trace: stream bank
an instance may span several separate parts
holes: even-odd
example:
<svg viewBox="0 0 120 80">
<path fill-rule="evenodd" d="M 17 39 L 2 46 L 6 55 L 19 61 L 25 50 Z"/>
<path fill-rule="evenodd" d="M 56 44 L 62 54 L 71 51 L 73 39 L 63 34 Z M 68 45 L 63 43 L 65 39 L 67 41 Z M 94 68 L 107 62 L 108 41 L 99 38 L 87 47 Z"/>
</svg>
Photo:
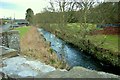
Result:
<svg viewBox="0 0 120 80">
<path fill-rule="evenodd" d="M 70 43 L 75 46 L 77 47 L 82 51 L 87 52 L 85 53 L 89 54 L 102 62 L 108 65 L 110 65 L 119 69 L 120 71 L 120 62 L 119 64 L 120 58 L 120 53 L 119 49 L 115 49 L 115 48 L 119 48 L 117 43 L 119 43 L 118 40 L 115 40 L 116 42 L 111 43 L 111 46 L 109 42 L 108 44 L 109 40 L 105 44 L 107 45 L 104 45 L 108 48 L 102 47 L 99 45 L 97 45 L 101 43 L 102 42 L 97 41 L 100 43 L 96 44 L 91 40 L 88 38 L 85 39 L 81 38 L 81 34 L 83 33 L 80 33 L 80 27 L 76 26 L 72 25 L 74 26 L 65 26 L 63 30 L 63 28 L 60 28 L 60 26 L 55 26 L 49 25 L 51 26 L 47 26 L 41 27 L 47 31 L 51 32 L 51 33 L 56 35 L 57 37 L 62 39 L 63 40 L 68 43 Z M 114 44 L 113 49 L 109 48 L 108 49 L 109 45 L 111 48 L 112 44 L 113 46 Z M 120 38 L 118 35 L 118 39 Z M 88 34 L 87 36 L 89 36 Z M 94 36 L 93 38 L 95 38 Z M 102 45 L 104 44 L 100 44 Z M 117 45 L 114 45 L 115 44 Z M 116 50 L 113 50 L 114 49 Z"/>
<path fill-rule="evenodd" d="M 65 50 L 67 51 L 68 50 L 67 56 L 64 57 L 68 57 L 68 54 L 70 55 L 71 53 L 70 52 L 75 53 L 75 54 L 72 54 L 73 57 L 75 58 L 71 58 L 71 60 L 69 60 L 70 56 L 69 57 L 66 61 L 68 61 L 68 63 L 70 66 L 82 66 L 89 69 L 93 69 L 93 70 L 100 70 L 100 71 L 102 70 L 102 71 L 105 71 L 105 72 L 110 72 L 110 73 L 118 74 L 119 75 L 119 68 L 116 67 L 111 65 L 109 65 L 109 63 L 107 62 L 108 63 L 107 65 L 103 63 L 101 63 L 100 61 L 99 62 L 94 62 L 94 61 L 99 61 L 94 59 L 92 60 L 91 58 L 94 58 L 90 56 L 84 57 L 82 56 L 84 59 L 80 58 L 81 53 L 80 53 L 81 51 L 78 50 L 77 55 L 76 55 L 76 52 L 75 52 L 76 50 L 72 50 L 72 51 L 70 51 L 71 49 L 70 47 L 67 47 L 65 46 L 65 48 L 63 49 L 63 52 Z M 51 35 L 52 34 L 46 31 L 41 32 L 43 33 L 43 36 L 46 38 L 46 40 L 51 42 L 51 46 L 53 49 L 58 51 L 58 55 L 60 52 L 58 50 L 60 48 L 61 44 L 59 42 L 63 42 L 61 40 L 59 41 L 58 40 L 57 41 L 56 40 L 54 42 L 51 42 L 51 41 L 53 41 L 52 38 L 56 39 L 54 37 L 55 37 L 55 35 Z M 84 42 L 81 41 L 81 46 L 84 46 L 82 48 L 83 49 L 83 52 L 85 51 L 84 49 L 87 47 L 87 50 L 86 51 L 89 51 L 90 47 L 88 46 L 89 44 L 86 44 L 85 40 Z M 96 58 L 100 60 L 99 58 L 103 59 L 103 57 L 104 55 L 103 54 L 102 55 L 100 53 L 99 54 L 97 53 L 97 55 L 99 58 Z M 115 56 L 112 56 L 110 58 L 115 58 Z M 93 50 L 94 50 L 94 45 L 90 46 L 93 47 Z M 86 53 L 82 53 L 82 55 L 86 56 L 84 54 Z M 55 45 L 55 42 L 56 44 L 60 44 L 60 45 Z M 46 34 L 50 34 L 50 35 L 46 35 Z M 109 56 L 105 56 L 105 57 L 109 57 Z M 82 63 L 81 63 L 81 59 L 82 59 Z M 86 58 L 89 57 L 90 59 Z M 92 53 L 92 55 L 95 55 Z M 79 57 L 77 58 L 77 56 L 79 56 Z M 85 46 L 84 44 L 86 44 Z M 94 57 L 96 57 L 96 55 Z M 77 58 L 77 60 L 75 60 Z M 78 58 L 80 58 L 79 60 Z M 87 59 L 85 60 L 85 58 Z M 71 60 L 73 60 L 72 62 Z M 75 63 L 74 61 L 76 61 Z M 71 62 L 70 64 L 69 62 Z M 93 63 L 95 63 L 94 65 Z M 56 47 L 58 47 L 56 48 Z M 70 48 L 68 49 L 68 48 Z M 78 54 L 80 54 L 78 55 Z M 73 63 L 71 64 L 71 63 Z M 84 44 L 83 43 L 84 43 Z M 55 46 L 55 47 L 54 46 Z M 88 47 L 89 47 L 89 48 Z M 96 49 L 96 48 L 95 48 Z M 73 51 L 73 52 L 72 51 Z M 98 51 L 99 52 L 99 51 Z M 90 53 L 90 52 L 89 52 Z M 64 54 L 65 55 L 65 54 Z M 88 55 L 88 54 L 87 54 Z M 90 54 L 91 55 L 91 54 Z M 106 54 L 107 55 L 107 54 Z M 75 55 L 76 55 L 76 56 Z M 101 57 L 102 57 L 102 58 Z M 91 60 L 90 59 L 91 59 Z M 90 63 L 90 64 L 89 63 Z M 96 67 L 96 68 L 95 68 Z"/>
<path fill-rule="evenodd" d="M 103 72 L 99 72 L 94 70 L 89 70 L 85 68 L 81 67 L 75 67 L 73 68 L 69 71 L 67 71 L 63 69 L 57 69 L 54 67 L 48 65 L 35 59 L 31 59 L 33 58 L 29 56 L 29 57 L 21 55 L 19 55 L 19 56 L 7 58 L 3 60 L 4 59 L 0 58 L 1 63 L 4 64 L 1 68 L 0 66 L 0 79 L 2 79 L 1 76 L 4 77 L 4 74 L 6 74 L 6 79 L 13 80 L 17 80 L 21 79 L 19 80 L 30 78 L 28 79 L 33 79 L 38 78 L 36 79 L 43 78 L 115 78 L 115 80 L 119 80 L 118 79 L 119 76 L 116 75 Z M 34 51 L 31 50 L 32 54 L 35 54 Z M 38 55 L 40 55 L 39 53 Z"/>
<path fill-rule="evenodd" d="M 21 38 L 20 43 L 21 47 L 21 51 L 20 55 L 27 56 L 33 58 L 37 60 L 39 60 L 44 63 L 48 64 L 55 67 L 56 68 L 63 68 L 63 66 L 61 62 L 61 61 L 58 60 L 57 56 L 53 50 L 51 49 L 49 44 L 51 43 L 47 42 L 46 42 L 39 32 L 38 32 L 36 27 L 34 26 L 32 27 L 31 27 L 27 33 L 22 37 L 24 38 Z"/>
</svg>

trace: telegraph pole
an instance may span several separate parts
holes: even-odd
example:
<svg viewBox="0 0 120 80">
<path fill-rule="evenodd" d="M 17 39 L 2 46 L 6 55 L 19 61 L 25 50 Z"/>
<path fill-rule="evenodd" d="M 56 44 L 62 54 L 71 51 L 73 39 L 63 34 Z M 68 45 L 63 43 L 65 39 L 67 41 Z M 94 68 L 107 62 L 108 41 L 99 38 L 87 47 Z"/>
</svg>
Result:
<svg viewBox="0 0 120 80">
<path fill-rule="evenodd" d="M 2 19 L 1 17 L 1 25 L 3 25 L 3 20 L 2 22 L 3 17 Z"/>
<path fill-rule="evenodd" d="M 15 11 L 14 13 L 14 22 L 15 20 Z"/>
</svg>

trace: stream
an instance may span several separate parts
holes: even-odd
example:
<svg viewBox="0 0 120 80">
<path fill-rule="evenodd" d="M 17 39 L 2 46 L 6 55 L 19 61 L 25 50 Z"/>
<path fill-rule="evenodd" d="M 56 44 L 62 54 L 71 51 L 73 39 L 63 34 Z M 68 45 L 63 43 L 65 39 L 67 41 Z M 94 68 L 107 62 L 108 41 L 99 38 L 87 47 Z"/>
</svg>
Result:
<svg viewBox="0 0 120 80">
<path fill-rule="evenodd" d="M 47 41 L 51 43 L 51 47 L 56 53 L 59 59 L 61 60 L 61 59 L 65 61 L 71 68 L 76 66 L 80 66 L 84 67 L 88 69 L 100 71 L 108 72 L 116 74 L 117 73 L 115 73 L 117 69 L 115 68 L 112 70 L 108 68 L 110 67 L 103 67 L 100 63 L 100 62 L 94 59 L 90 56 L 83 53 L 77 48 L 74 47 L 68 44 L 62 40 L 58 38 L 53 34 L 52 34 L 49 32 L 42 29 L 38 29 L 38 30 L 43 36 L 46 40 Z M 40 77 L 49 72 L 55 71 L 56 69 L 54 67 L 47 65 L 46 64 L 41 62 L 37 60 L 32 59 L 25 56 L 15 56 L 17 57 L 7 58 L 2 60 L 1 58 L 0 61 L 5 65 L 2 67 L 0 67 L 0 72 L 6 73 L 6 74 L 10 76 L 14 76 L 18 77 L 23 78 L 31 76 L 35 77 L 39 76 Z M 67 70 L 61 69 L 59 70 L 61 71 L 65 71 Z M 117 74 L 119 74 L 118 72 Z M 119 70 L 118 71 L 119 73 Z"/>
<path fill-rule="evenodd" d="M 76 48 L 72 47 L 71 45 L 67 44 L 62 40 L 57 38 L 54 34 L 50 34 L 52 33 L 46 31 L 42 29 L 38 29 L 44 37 L 46 40 L 47 42 L 48 40 L 51 44 L 51 48 L 56 52 L 59 59 L 62 59 L 63 56 L 68 65 L 72 67 L 76 66 L 80 66 L 93 70 L 101 70 L 100 65 L 99 66 L 98 62 L 94 61 L 91 57 L 91 56 L 86 55 L 81 52 Z"/>
<path fill-rule="evenodd" d="M 71 67 L 77 66 L 81 66 L 86 68 L 92 70 L 102 71 L 116 74 L 119 74 L 117 70 L 118 69 L 113 68 L 115 69 L 111 68 L 111 66 L 103 64 L 89 55 L 86 54 L 81 52 L 78 48 L 73 47 L 73 46 L 68 44 L 64 41 L 58 38 L 53 34 L 50 33 L 50 32 L 43 30 L 45 29 L 39 28 L 38 30 L 43 37 L 44 37 L 46 41 L 50 42 L 51 47 L 56 53 L 59 59 L 64 59 L 67 64 Z"/>
</svg>

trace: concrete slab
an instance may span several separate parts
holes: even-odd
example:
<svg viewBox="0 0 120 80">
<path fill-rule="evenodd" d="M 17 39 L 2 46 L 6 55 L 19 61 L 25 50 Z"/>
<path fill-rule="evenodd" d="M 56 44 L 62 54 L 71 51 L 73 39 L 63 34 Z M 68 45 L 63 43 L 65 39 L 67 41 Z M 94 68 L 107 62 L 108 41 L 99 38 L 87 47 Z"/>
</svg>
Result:
<svg viewBox="0 0 120 80">
<path fill-rule="evenodd" d="M 1 59 L 6 58 L 7 58 L 15 56 L 17 56 L 17 50 L 11 49 L 4 46 L 0 46 L 0 58 L 3 58 Z"/>
</svg>

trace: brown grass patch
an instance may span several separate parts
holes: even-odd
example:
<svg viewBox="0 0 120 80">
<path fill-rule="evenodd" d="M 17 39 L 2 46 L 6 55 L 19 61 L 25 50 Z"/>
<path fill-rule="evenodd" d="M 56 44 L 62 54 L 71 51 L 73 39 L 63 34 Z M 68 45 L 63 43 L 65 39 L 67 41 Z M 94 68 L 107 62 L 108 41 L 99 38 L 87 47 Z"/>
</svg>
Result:
<svg viewBox="0 0 120 80">
<path fill-rule="evenodd" d="M 21 40 L 21 44 L 20 42 L 21 46 L 21 55 L 25 55 L 35 59 L 40 60 L 40 61 L 55 67 L 58 68 L 63 68 L 63 66 L 62 62 L 58 60 L 58 59 L 55 53 L 52 51 L 51 50 L 49 43 L 45 41 L 41 35 L 40 35 L 38 31 L 37 33 L 37 28 L 36 27 L 32 27 Z M 64 67 L 65 69 L 66 67 L 67 66 Z"/>
</svg>

